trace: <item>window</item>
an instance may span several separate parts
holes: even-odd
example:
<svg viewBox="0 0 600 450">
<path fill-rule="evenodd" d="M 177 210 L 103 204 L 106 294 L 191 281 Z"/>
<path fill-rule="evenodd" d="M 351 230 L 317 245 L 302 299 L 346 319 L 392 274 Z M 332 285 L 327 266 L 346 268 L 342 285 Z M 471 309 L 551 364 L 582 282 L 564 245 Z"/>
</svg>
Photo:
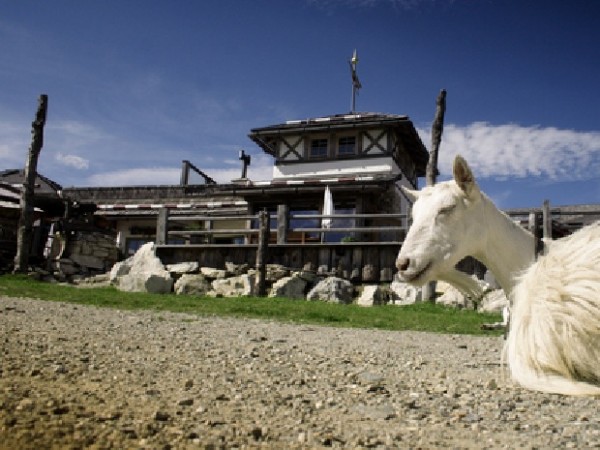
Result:
<svg viewBox="0 0 600 450">
<path fill-rule="evenodd" d="M 326 158 L 328 155 L 328 138 L 319 138 L 317 139 L 313 139 L 311 140 L 309 156 L 311 158 Z"/>
<path fill-rule="evenodd" d="M 353 155 L 356 153 L 356 136 L 343 136 L 338 139 L 338 146 L 337 150 L 338 156 L 342 156 Z"/>
</svg>

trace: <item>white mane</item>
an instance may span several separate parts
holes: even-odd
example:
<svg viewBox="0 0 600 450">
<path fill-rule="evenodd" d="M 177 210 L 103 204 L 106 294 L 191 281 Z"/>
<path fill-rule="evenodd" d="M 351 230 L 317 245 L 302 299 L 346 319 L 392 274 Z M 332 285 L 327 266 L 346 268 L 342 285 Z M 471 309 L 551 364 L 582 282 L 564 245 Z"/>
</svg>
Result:
<svg viewBox="0 0 600 450">
<path fill-rule="evenodd" d="M 485 195 L 480 192 L 470 168 L 462 157 L 457 156 L 454 163 L 454 180 L 425 189 L 421 192 L 405 191 L 416 200 L 413 209 L 413 222 L 396 262 L 400 276 L 404 281 L 416 284 L 423 284 L 433 279 L 442 279 L 456 284 L 458 288 L 466 292 L 473 288 L 467 277 L 454 269 L 455 264 L 464 257 L 470 255 L 480 260 L 493 272 L 512 304 L 510 328 L 504 352 L 512 378 L 529 389 L 573 395 L 600 395 L 600 221 L 564 239 L 547 243 L 546 253 L 535 262 L 535 238 L 497 209 Z"/>
</svg>

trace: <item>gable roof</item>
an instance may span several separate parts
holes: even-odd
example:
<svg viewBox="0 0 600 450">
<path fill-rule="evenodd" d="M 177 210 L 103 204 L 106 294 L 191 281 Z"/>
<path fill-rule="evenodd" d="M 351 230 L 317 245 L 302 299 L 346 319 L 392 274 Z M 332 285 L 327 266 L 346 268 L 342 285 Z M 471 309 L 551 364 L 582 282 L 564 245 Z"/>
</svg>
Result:
<svg viewBox="0 0 600 450">
<path fill-rule="evenodd" d="M 56 194 L 62 190 L 62 186 L 48 178 L 38 173 L 36 174 L 35 189 L 36 194 Z M 22 186 L 25 180 L 25 169 L 8 169 L 0 172 L 0 182 L 14 186 Z"/>
<path fill-rule="evenodd" d="M 429 153 L 420 138 L 411 120 L 405 115 L 399 115 L 369 112 L 350 114 L 340 114 L 300 120 L 291 120 L 284 123 L 258 128 L 251 129 L 249 136 L 262 150 L 273 157 L 277 157 L 276 150 L 266 142 L 265 138 L 270 138 L 278 135 L 336 131 L 346 131 L 356 129 L 364 129 L 385 127 L 392 128 L 398 132 L 409 155 L 413 159 L 419 174 L 425 170 L 429 157 Z"/>
</svg>

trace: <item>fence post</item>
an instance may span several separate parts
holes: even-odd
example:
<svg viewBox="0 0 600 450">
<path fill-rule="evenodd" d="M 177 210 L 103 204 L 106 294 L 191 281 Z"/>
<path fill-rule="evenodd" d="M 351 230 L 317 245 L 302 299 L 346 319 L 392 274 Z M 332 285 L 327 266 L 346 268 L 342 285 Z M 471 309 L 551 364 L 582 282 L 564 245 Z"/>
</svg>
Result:
<svg viewBox="0 0 600 450">
<path fill-rule="evenodd" d="M 543 237 L 548 239 L 552 239 L 552 218 L 550 212 L 550 207 L 549 200 L 545 200 L 543 204 L 542 212 L 543 220 L 543 225 L 542 223 L 543 231 Z"/>
<path fill-rule="evenodd" d="M 168 220 L 169 212 L 168 208 L 162 208 L 159 210 L 156 229 L 156 245 L 162 245 L 167 244 L 168 240 Z"/>
<path fill-rule="evenodd" d="M 258 245 L 256 255 L 256 267 L 258 272 L 257 289 L 257 296 L 266 296 L 266 269 L 267 251 L 270 234 L 270 219 L 268 211 L 264 210 L 259 213 L 259 224 Z"/>
<path fill-rule="evenodd" d="M 284 204 L 279 204 L 277 211 L 277 244 L 283 244 L 287 242 L 287 237 L 289 225 L 289 207 Z"/>
</svg>

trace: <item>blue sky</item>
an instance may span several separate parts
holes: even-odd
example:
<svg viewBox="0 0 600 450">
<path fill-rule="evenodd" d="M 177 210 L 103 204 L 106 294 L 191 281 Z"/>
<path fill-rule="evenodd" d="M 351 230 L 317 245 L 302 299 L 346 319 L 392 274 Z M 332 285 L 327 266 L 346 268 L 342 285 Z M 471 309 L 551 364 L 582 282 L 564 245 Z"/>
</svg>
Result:
<svg viewBox="0 0 600 450">
<path fill-rule="evenodd" d="M 363 86 L 357 98 L 357 110 L 409 115 L 428 149 L 437 93 L 444 87 L 448 92 L 445 128 L 440 153 L 441 179 L 449 177 L 452 158 L 459 152 L 470 162 L 482 187 L 500 207 L 531 207 L 549 199 L 552 204 L 600 203 L 600 26 L 600 2 L 589 0 L 556 1 L 502 0 L 136 0 L 54 0 L 50 2 L 0 0 L 0 170 L 24 166 L 39 94 L 49 94 L 49 107 L 44 146 L 37 170 L 64 186 L 178 184 L 182 160 L 189 160 L 219 182 L 228 182 L 242 173 L 237 151 L 244 149 L 253 156 L 247 175 L 254 180 L 270 179 L 273 161 L 246 137 L 250 129 L 296 119 L 349 112 L 351 105 L 351 81 L 347 62 L 356 47 L 359 57 L 358 74 Z"/>
</svg>

